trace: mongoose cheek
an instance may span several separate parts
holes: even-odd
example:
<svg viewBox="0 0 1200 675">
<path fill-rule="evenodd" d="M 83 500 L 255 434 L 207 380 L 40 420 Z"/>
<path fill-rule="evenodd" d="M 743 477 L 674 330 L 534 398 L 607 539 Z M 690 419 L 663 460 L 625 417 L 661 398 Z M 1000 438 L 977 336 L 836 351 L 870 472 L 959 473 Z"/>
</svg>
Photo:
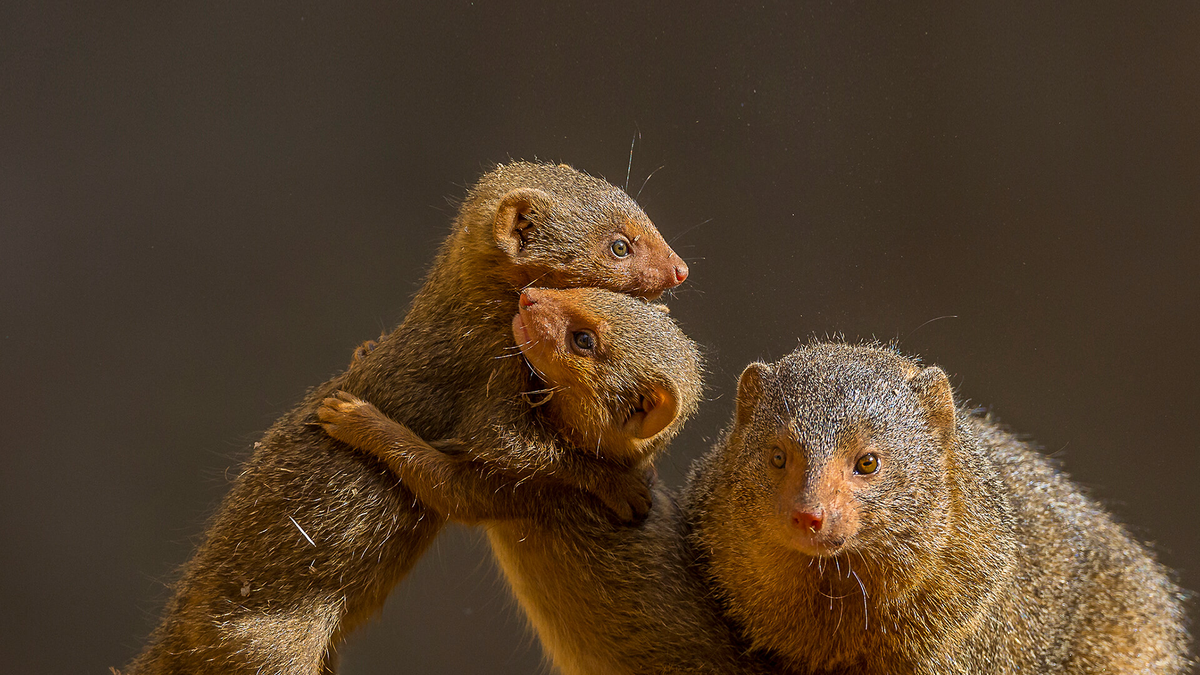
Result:
<svg viewBox="0 0 1200 675">
<path fill-rule="evenodd" d="M 657 267 L 650 267 L 642 260 L 625 263 L 602 260 L 593 260 L 589 266 L 581 265 L 579 271 L 572 275 L 555 275 L 554 285 L 563 287 L 586 286 L 595 286 L 649 300 L 655 300 L 666 290 L 678 284 L 666 280 L 667 272 Z"/>
</svg>

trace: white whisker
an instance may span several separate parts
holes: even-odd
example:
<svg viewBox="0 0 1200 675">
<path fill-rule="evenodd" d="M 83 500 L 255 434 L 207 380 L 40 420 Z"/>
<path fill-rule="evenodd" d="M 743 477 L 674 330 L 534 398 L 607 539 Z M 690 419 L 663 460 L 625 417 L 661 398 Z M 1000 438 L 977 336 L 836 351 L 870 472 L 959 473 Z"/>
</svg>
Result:
<svg viewBox="0 0 1200 675">
<path fill-rule="evenodd" d="M 652 176 L 666 165 L 662 165 L 654 170 L 648 175 L 636 196 L 634 198 L 635 203 L 639 199 L 642 191 Z"/>
<path fill-rule="evenodd" d="M 864 613 L 864 632 L 867 632 L 869 624 L 869 614 L 867 600 L 867 593 L 861 580 L 855 572 L 851 571 L 851 573 L 859 584 L 863 599 Z"/>
</svg>

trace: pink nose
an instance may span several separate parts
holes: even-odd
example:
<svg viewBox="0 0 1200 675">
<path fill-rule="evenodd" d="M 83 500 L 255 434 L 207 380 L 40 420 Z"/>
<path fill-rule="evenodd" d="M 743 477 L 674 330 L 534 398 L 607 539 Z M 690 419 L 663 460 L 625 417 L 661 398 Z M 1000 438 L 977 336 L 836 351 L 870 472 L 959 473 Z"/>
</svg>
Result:
<svg viewBox="0 0 1200 675">
<path fill-rule="evenodd" d="M 689 272 L 687 265 L 681 261 L 680 263 L 675 266 L 675 282 L 677 285 L 682 283 L 687 279 Z"/>
<path fill-rule="evenodd" d="M 520 294 L 519 303 L 521 308 L 527 308 L 533 306 L 537 301 L 532 290 L 526 289 Z"/>
<path fill-rule="evenodd" d="M 792 522 L 793 526 L 805 531 L 815 533 L 820 531 L 823 525 L 823 513 L 819 508 L 812 512 L 797 510 L 792 511 Z"/>
</svg>

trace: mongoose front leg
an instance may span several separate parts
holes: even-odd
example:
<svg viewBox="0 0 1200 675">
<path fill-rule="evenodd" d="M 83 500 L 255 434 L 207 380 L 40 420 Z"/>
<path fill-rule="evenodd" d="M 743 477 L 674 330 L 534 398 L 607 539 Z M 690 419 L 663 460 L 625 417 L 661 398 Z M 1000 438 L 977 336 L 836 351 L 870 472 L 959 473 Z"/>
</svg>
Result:
<svg viewBox="0 0 1200 675">
<path fill-rule="evenodd" d="M 651 468 L 645 469 L 617 467 L 605 461 L 572 453 L 562 458 L 554 475 L 564 482 L 574 485 L 598 498 L 624 523 L 639 523 L 645 519 L 652 506 L 652 487 L 657 473 Z"/>
<path fill-rule="evenodd" d="M 343 391 L 325 399 L 318 411 L 321 426 L 330 436 L 380 459 L 428 506 L 456 520 L 465 522 L 532 517 L 554 507 L 561 500 L 563 482 L 598 498 L 624 522 L 644 518 L 650 507 L 650 486 L 643 470 L 604 467 L 589 458 L 565 459 L 559 472 L 546 476 L 516 476 L 501 472 L 485 461 L 474 459 L 468 446 L 455 438 L 428 443 L 403 425 L 387 417 L 371 404 Z"/>
</svg>

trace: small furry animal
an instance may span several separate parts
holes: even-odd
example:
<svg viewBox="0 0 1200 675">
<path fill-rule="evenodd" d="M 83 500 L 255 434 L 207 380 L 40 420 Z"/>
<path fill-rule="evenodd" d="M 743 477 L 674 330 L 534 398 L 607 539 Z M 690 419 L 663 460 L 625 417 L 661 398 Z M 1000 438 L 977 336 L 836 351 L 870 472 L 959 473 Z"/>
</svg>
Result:
<svg viewBox="0 0 1200 675">
<path fill-rule="evenodd" d="M 468 438 L 443 439 L 429 444 L 370 404 L 342 390 L 325 399 L 317 412 L 323 429 L 333 437 L 382 460 L 427 507 L 448 518 L 466 523 L 533 516 L 562 508 L 564 491 L 572 502 L 584 501 L 613 511 L 621 523 L 644 519 L 651 504 L 647 467 L 654 451 L 665 443 L 695 406 L 700 386 L 696 350 L 666 315 L 665 307 L 596 288 L 554 289 L 528 288 L 521 293 L 512 324 L 514 340 L 532 370 L 529 384 L 514 389 L 507 380 L 493 382 L 488 392 L 489 407 L 473 418 L 477 427 L 458 427 Z M 651 339 L 674 348 L 625 354 L 625 350 Z"/>
<path fill-rule="evenodd" d="M 739 378 L 736 419 L 722 440 L 694 466 L 684 498 L 696 547 L 704 554 L 710 581 L 753 646 L 806 673 L 1183 673 L 1188 666 L 1188 642 L 1180 591 L 1149 552 L 1042 456 L 989 419 L 956 407 L 946 374 L 879 346 L 813 343 L 772 364 L 752 363 Z"/>
</svg>

